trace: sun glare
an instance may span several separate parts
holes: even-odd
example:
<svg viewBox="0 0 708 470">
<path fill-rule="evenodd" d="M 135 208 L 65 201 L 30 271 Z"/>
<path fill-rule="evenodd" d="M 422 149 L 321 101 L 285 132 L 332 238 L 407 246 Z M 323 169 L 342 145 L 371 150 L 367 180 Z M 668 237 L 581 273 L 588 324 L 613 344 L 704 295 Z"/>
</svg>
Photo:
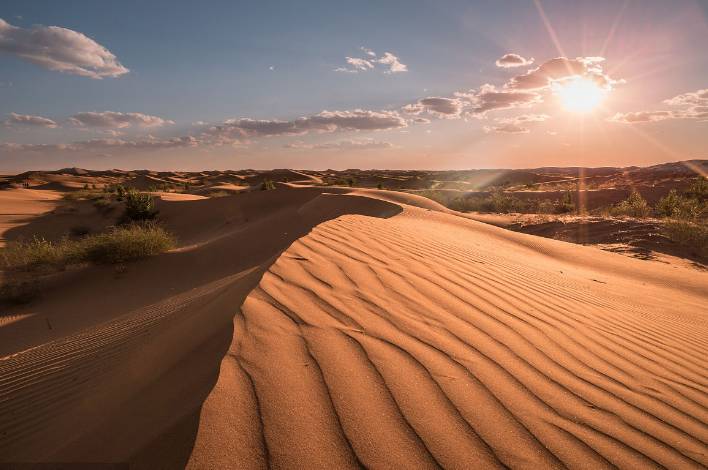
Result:
<svg viewBox="0 0 708 470">
<path fill-rule="evenodd" d="M 591 111 L 597 107 L 605 97 L 605 91 L 593 81 L 585 78 L 577 77 L 572 79 L 564 81 L 561 83 L 555 83 L 553 87 L 554 92 L 559 98 L 564 108 L 569 111 L 580 113 L 586 113 Z"/>
</svg>

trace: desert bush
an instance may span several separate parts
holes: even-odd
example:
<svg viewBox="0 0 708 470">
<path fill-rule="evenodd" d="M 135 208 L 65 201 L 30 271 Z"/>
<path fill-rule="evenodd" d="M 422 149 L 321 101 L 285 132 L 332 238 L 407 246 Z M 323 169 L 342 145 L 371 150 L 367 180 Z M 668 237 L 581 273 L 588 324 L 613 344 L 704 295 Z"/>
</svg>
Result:
<svg viewBox="0 0 708 470">
<path fill-rule="evenodd" d="M 6 280 L 0 285 L 0 301 L 16 304 L 24 304 L 30 302 L 39 295 L 39 283 L 36 279 L 26 280 L 17 280 L 12 279 Z"/>
<path fill-rule="evenodd" d="M 382 190 L 384 189 L 383 184 L 380 182 L 378 182 L 377 185 L 377 189 Z"/>
<path fill-rule="evenodd" d="M 691 220 L 699 218 L 705 210 L 705 203 L 702 204 L 700 199 L 688 197 L 684 194 L 680 194 L 673 188 L 667 195 L 657 202 L 655 209 L 658 216 L 663 217 Z"/>
<path fill-rule="evenodd" d="M 27 241 L 10 242 L 0 253 L 0 267 L 6 271 L 48 271 L 64 269 L 68 265 L 90 262 L 97 263 L 118 263 L 146 257 L 166 251 L 174 246 L 174 239 L 168 232 L 154 222 L 142 222 L 116 227 L 104 233 L 92 235 L 76 240 L 65 238 L 57 242 L 53 242 L 37 237 Z"/>
<path fill-rule="evenodd" d="M 154 219 L 158 213 L 154 206 L 154 201 L 151 195 L 146 193 L 142 193 L 132 190 L 126 192 L 125 201 L 125 218 L 130 221 L 141 221 Z"/>
<path fill-rule="evenodd" d="M 274 182 L 271 180 L 267 179 L 267 180 L 262 181 L 260 189 L 265 191 L 268 190 L 275 190 L 276 188 Z"/>
<path fill-rule="evenodd" d="M 103 198 L 104 194 L 100 191 L 96 190 L 84 189 L 79 190 L 65 193 L 62 196 L 63 199 L 68 201 L 89 200 L 93 200 Z"/>
<path fill-rule="evenodd" d="M 610 208 L 610 214 L 616 216 L 642 217 L 646 217 L 650 215 L 651 211 L 650 207 L 645 199 L 636 191 L 632 191 L 628 198 L 618 203 Z"/>
<path fill-rule="evenodd" d="M 21 241 L 8 243 L 6 247 L 2 250 L 1 260 L 3 268 L 12 270 L 27 271 L 47 269 L 61 269 L 74 260 L 76 251 L 75 250 L 76 246 L 70 240 L 63 240 L 58 243 L 53 243 L 42 238 L 34 236 L 30 241 Z"/>
<path fill-rule="evenodd" d="M 124 186 L 122 185 L 117 185 L 115 189 L 116 194 L 116 198 L 118 201 L 122 201 L 126 196 L 126 192 L 127 192 Z"/>
<path fill-rule="evenodd" d="M 694 222 L 686 220 L 672 220 L 667 222 L 663 225 L 662 230 L 665 236 L 680 245 L 691 251 L 691 253 L 702 258 L 708 258 L 708 224 L 704 223 Z"/>
<path fill-rule="evenodd" d="M 105 233 L 99 234 L 86 238 L 83 242 L 82 250 L 84 260 L 99 264 L 120 263 L 147 257 L 166 251 L 173 247 L 175 243 L 174 238 L 165 230 L 153 222 L 145 222 L 116 227 Z"/>
<path fill-rule="evenodd" d="M 90 233 L 91 231 L 90 227 L 82 225 L 77 225 L 79 226 L 72 226 L 69 231 L 69 234 L 73 237 L 82 237 Z"/>
</svg>

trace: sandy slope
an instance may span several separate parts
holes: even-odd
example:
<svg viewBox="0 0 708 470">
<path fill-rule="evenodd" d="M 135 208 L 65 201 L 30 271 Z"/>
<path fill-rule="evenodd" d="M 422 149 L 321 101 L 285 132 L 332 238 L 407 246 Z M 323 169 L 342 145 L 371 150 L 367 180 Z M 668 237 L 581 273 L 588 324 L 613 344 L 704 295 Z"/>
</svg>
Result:
<svg viewBox="0 0 708 470">
<path fill-rule="evenodd" d="M 0 246 L 4 246 L 6 242 L 5 234 L 7 231 L 24 224 L 29 220 L 40 214 L 50 211 L 56 207 L 56 201 L 61 198 L 61 194 L 54 191 L 44 190 L 33 190 L 21 188 L 14 188 L 0 191 Z"/>
<path fill-rule="evenodd" d="M 418 200 L 381 201 L 385 193 L 374 191 L 357 195 L 320 195 L 319 190 L 295 188 L 208 200 L 165 203 L 162 212 L 185 243 L 184 249 L 134 265 L 128 278 L 117 281 L 100 269 L 74 275 L 70 292 L 63 284 L 31 309 L 14 313 L 30 317 L 0 328 L 0 343 L 16 338 L 0 365 L 0 456 L 7 460 L 130 461 L 138 468 L 350 468 L 565 468 L 700 468 L 708 464 L 707 294 L 708 274 L 679 267 L 667 267 L 593 249 L 507 231 L 447 213 L 407 204 Z M 39 332 L 36 322 L 46 318 L 57 324 L 51 332 Z"/>
</svg>

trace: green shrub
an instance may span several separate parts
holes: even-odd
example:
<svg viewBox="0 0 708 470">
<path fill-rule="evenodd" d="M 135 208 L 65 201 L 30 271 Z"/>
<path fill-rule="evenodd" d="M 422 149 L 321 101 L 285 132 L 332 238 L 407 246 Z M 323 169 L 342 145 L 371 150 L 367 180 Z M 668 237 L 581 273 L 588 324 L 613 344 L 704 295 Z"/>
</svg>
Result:
<svg viewBox="0 0 708 470">
<path fill-rule="evenodd" d="M 260 189 L 265 191 L 268 190 L 275 190 L 276 188 L 274 182 L 271 180 L 267 179 L 267 180 L 262 181 Z"/>
<path fill-rule="evenodd" d="M 98 199 L 104 197 L 104 194 L 97 190 L 83 189 L 79 190 L 65 193 L 61 196 L 65 200 L 71 201 L 86 200 L 93 200 Z"/>
<path fill-rule="evenodd" d="M 705 210 L 705 204 L 703 204 L 696 198 L 692 198 L 679 194 L 674 188 L 663 198 L 657 202 L 655 209 L 658 216 L 663 217 L 691 220 L 699 218 Z"/>
<path fill-rule="evenodd" d="M 7 280 L 0 285 L 0 300 L 15 304 L 24 304 L 29 302 L 39 295 L 39 283 L 35 278 L 30 280 Z"/>
<path fill-rule="evenodd" d="M 98 264 L 119 263 L 147 257 L 166 251 L 173 247 L 175 243 L 173 237 L 166 231 L 155 223 L 146 222 L 138 224 L 134 224 L 113 228 L 108 232 L 88 237 L 83 243 L 84 260 Z"/>
<path fill-rule="evenodd" d="M 122 185 L 117 185 L 115 189 L 117 197 L 115 198 L 119 201 L 121 201 L 125 198 L 126 194 L 126 190 L 124 186 Z"/>
<path fill-rule="evenodd" d="M 636 217 L 640 218 L 649 216 L 651 210 L 645 199 L 636 191 L 632 191 L 628 198 L 613 206 L 610 210 L 610 214 L 616 216 L 623 216 Z"/>
<path fill-rule="evenodd" d="M 88 262 L 101 263 L 117 263 L 142 258 L 163 252 L 173 247 L 175 242 L 172 236 L 161 227 L 153 222 L 141 222 L 113 228 L 107 232 L 88 236 L 77 240 L 65 238 L 57 242 L 52 242 L 36 237 L 29 241 L 10 242 L 0 253 L 0 267 L 7 271 L 48 271 L 62 269 L 69 265 Z"/>
<path fill-rule="evenodd" d="M 672 220 L 665 223 L 662 231 L 668 238 L 689 250 L 694 254 L 702 258 L 708 258 L 708 225 L 705 223 L 698 223 L 686 220 Z"/>
<path fill-rule="evenodd" d="M 154 207 L 154 201 L 151 195 L 146 193 L 142 193 L 132 190 L 126 192 L 125 211 L 125 218 L 131 221 L 138 221 L 151 220 L 155 218 L 158 212 Z"/>
</svg>

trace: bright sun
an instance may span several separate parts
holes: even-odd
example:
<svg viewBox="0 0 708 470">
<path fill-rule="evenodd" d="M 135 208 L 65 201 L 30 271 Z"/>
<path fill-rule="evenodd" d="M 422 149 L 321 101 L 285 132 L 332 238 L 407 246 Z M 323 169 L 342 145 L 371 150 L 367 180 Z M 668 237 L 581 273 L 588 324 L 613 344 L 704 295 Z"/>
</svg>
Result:
<svg viewBox="0 0 708 470">
<path fill-rule="evenodd" d="M 578 77 L 561 82 L 556 82 L 553 87 L 553 91 L 559 98 L 563 106 L 569 111 L 580 113 L 586 113 L 591 111 L 598 106 L 605 96 L 605 91 L 593 81 L 585 78 Z"/>
</svg>

